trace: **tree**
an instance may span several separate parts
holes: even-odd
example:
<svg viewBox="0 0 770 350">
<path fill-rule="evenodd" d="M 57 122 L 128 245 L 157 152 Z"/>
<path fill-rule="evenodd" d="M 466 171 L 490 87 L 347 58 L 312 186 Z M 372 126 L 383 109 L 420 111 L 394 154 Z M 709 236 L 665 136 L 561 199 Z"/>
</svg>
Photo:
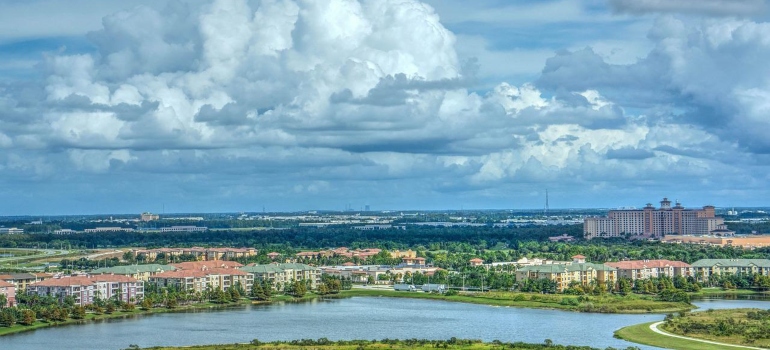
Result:
<svg viewBox="0 0 770 350">
<path fill-rule="evenodd" d="M 12 326 L 16 323 L 16 318 L 15 314 L 12 309 L 8 308 L 6 308 L 1 311 L 0 312 L 0 325 L 7 327 L 11 327 Z"/>
<path fill-rule="evenodd" d="M 8 305 L 8 301 L 6 295 L 2 294 L 0 294 L 0 309 L 2 309 L 6 307 Z"/>
<path fill-rule="evenodd" d="M 148 310 L 153 307 L 153 305 L 152 301 L 148 298 L 144 298 L 140 304 L 143 311 L 144 310 Z"/>
<path fill-rule="evenodd" d="M 307 291 L 306 283 L 302 280 L 298 280 L 293 283 L 292 284 L 292 290 L 291 295 L 295 297 L 296 298 L 303 298 Z"/>
<path fill-rule="evenodd" d="M 31 325 L 35 322 L 36 318 L 35 312 L 29 309 L 25 309 L 21 311 L 21 318 L 18 322 L 24 325 Z"/>
<path fill-rule="evenodd" d="M 82 306 L 73 306 L 72 309 L 71 313 L 71 317 L 74 319 L 81 319 L 85 318 L 86 311 L 84 307 Z"/>
</svg>

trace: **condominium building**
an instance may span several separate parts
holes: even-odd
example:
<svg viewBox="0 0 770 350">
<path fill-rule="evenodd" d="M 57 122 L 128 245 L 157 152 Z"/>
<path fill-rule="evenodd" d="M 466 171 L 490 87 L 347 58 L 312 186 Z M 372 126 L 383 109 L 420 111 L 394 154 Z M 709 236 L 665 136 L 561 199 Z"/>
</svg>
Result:
<svg viewBox="0 0 770 350">
<path fill-rule="evenodd" d="M 26 290 L 27 293 L 42 296 L 52 296 L 63 302 L 66 297 L 71 296 L 75 300 L 75 304 L 82 306 L 93 303 L 95 297 L 106 299 L 115 298 L 124 302 L 135 303 L 141 300 L 144 296 L 143 282 L 127 276 L 111 275 L 98 275 L 94 276 L 69 276 L 53 278 L 29 285 Z"/>
<path fill-rule="evenodd" d="M 281 264 L 271 264 L 263 265 L 251 264 L 239 269 L 254 276 L 254 280 L 262 280 L 273 281 L 275 287 L 283 287 L 288 282 L 301 280 L 310 281 L 311 288 L 314 289 L 321 283 L 321 269 L 304 264 L 294 263 L 285 263 Z"/>
<path fill-rule="evenodd" d="M 0 304 L 0 308 L 14 306 L 16 302 L 15 301 L 15 285 L 4 281 L 0 280 L 0 295 L 6 296 L 6 304 L 4 305 Z"/>
<path fill-rule="evenodd" d="M 168 271 L 174 271 L 178 268 L 170 265 L 152 264 L 145 264 L 143 265 L 117 266 L 106 268 L 100 268 L 91 272 L 91 274 L 96 275 L 106 274 L 111 275 L 119 275 L 131 277 L 141 281 L 147 281 L 151 276 Z"/>
<path fill-rule="evenodd" d="M 253 283 L 253 276 L 246 272 L 233 268 L 204 268 L 198 269 L 193 269 L 170 271 L 156 274 L 148 278 L 148 282 L 163 287 L 168 287 L 172 286 L 179 290 L 187 291 L 204 292 L 208 288 L 225 290 L 240 283 L 241 287 L 247 292 L 250 291 Z"/>
<path fill-rule="evenodd" d="M 707 280 L 711 275 L 738 274 L 758 274 L 766 276 L 770 276 L 770 260 L 766 259 L 701 259 L 692 264 L 694 274 L 702 281 Z"/>
<path fill-rule="evenodd" d="M 636 260 L 632 261 L 609 262 L 604 265 L 617 269 L 618 278 L 623 277 L 629 278 L 633 280 L 655 278 L 666 276 L 672 278 L 678 276 L 688 277 L 689 276 L 694 276 L 692 266 L 686 263 L 680 261 L 660 260 Z"/>
<path fill-rule="evenodd" d="M 702 235 L 709 234 L 716 230 L 725 228 L 723 218 L 715 216 L 715 208 L 711 206 L 705 206 L 701 209 L 686 209 L 678 202 L 672 207 L 669 199 L 665 198 L 660 202 L 660 209 L 648 203 L 644 209 L 616 210 L 611 210 L 606 217 L 592 217 L 584 219 L 584 236 L 588 239 L 599 237 L 604 238 L 615 237 L 636 236 L 658 238 L 668 234 L 691 235 Z"/>
<path fill-rule="evenodd" d="M 253 248 L 212 248 L 193 247 L 189 248 L 169 248 L 147 249 L 140 249 L 131 251 L 135 258 L 153 262 L 161 253 L 167 257 L 177 257 L 183 255 L 189 255 L 195 257 L 196 260 L 216 260 L 240 258 L 257 255 L 257 250 Z"/>
<path fill-rule="evenodd" d="M 517 281 L 522 281 L 526 279 L 546 279 L 553 280 L 557 285 L 556 289 L 559 292 L 566 290 L 572 282 L 577 282 L 584 286 L 594 282 L 601 283 L 613 282 L 617 280 L 617 269 L 600 264 L 586 263 L 568 263 L 566 264 L 556 264 L 527 266 L 519 268 L 516 272 Z"/>
<path fill-rule="evenodd" d="M 8 283 L 13 284 L 18 291 L 22 291 L 26 290 L 27 286 L 34 283 L 42 281 L 49 278 L 53 277 L 53 274 L 43 273 L 10 273 L 6 274 L 0 275 L 0 280 Z"/>
</svg>

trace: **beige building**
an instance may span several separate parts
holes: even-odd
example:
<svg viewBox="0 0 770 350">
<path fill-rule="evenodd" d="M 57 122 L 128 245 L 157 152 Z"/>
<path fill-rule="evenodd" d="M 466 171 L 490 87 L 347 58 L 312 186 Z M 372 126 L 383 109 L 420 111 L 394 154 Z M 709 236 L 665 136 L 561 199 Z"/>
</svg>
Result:
<svg viewBox="0 0 770 350">
<path fill-rule="evenodd" d="M 124 302 L 135 303 L 141 300 L 144 296 L 143 282 L 130 277 L 117 275 L 96 275 L 92 276 L 69 276 L 52 278 L 39 282 L 31 284 L 26 288 L 27 294 L 43 296 L 52 296 L 56 298 L 61 302 L 70 295 L 75 300 L 75 304 L 82 306 L 93 303 L 94 298 L 98 297 L 104 299 L 116 298 Z"/>
<path fill-rule="evenodd" d="M 297 263 L 284 263 L 280 264 L 271 264 L 263 265 L 251 264 L 247 266 L 238 268 L 252 275 L 254 280 L 269 281 L 273 281 L 274 287 L 281 287 L 278 289 L 282 290 L 286 283 L 301 280 L 310 281 L 310 288 L 315 290 L 321 282 L 321 269 L 309 265 Z"/>
<path fill-rule="evenodd" d="M 712 275 L 718 275 L 731 274 L 735 275 L 742 274 L 758 274 L 766 276 L 770 276 L 770 260 L 766 259 L 702 259 L 692 263 L 693 271 L 700 281 L 705 281 Z"/>
<path fill-rule="evenodd" d="M 633 280 L 655 278 L 666 276 L 672 278 L 678 276 L 688 277 L 689 276 L 694 276 L 692 266 L 686 263 L 680 261 L 660 260 L 636 260 L 632 261 L 609 262 L 604 265 L 617 269 L 617 273 L 618 277 L 625 277 Z"/>
<path fill-rule="evenodd" d="M 192 269 L 164 272 L 149 277 L 148 282 L 164 287 L 172 286 L 181 290 L 191 290 L 197 292 L 204 292 L 209 287 L 216 289 L 225 290 L 240 283 L 242 287 L 246 292 L 250 291 L 253 284 L 253 275 L 235 268 L 204 268 L 198 269 Z"/>
<path fill-rule="evenodd" d="M 676 235 L 666 235 L 661 241 L 665 243 L 679 243 L 696 244 L 716 246 L 729 246 L 740 247 L 748 249 L 767 247 L 770 246 L 770 235 L 758 235 L 736 236 L 728 235 L 724 236 L 708 235 L 704 236 Z"/>
<path fill-rule="evenodd" d="M 147 281 L 151 276 L 168 271 L 174 271 L 178 269 L 172 265 L 149 264 L 139 265 L 117 266 L 106 268 L 100 268 L 91 272 L 91 274 L 96 275 L 106 274 L 111 275 L 121 275 L 131 277 L 141 281 Z"/>
<path fill-rule="evenodd" d="M 678 202 L 672 207 L 669 199 L 665 198 L 660 203 L 660 208 L 656 208 L 648 203 L 644 209 L 622 210 L 611 210 L 606 217 L 593 217 L 584 219 L 584 236 L 588 239 L 594 238 L 625 237 L 626 235 L 656 238 L 669 234 L 688 235 L 702 235 L 709 234 L 724 227 L 724 219 L 715 216 L 715 208 L 711 206 L 705 206 L 701 209 L 686 209 Z"/>
<path fill-rule="evenodd" d="M 564 292 L 574 280 L 582 285 L 588 285 L 594 282 L 601 283 L 605 283 L 610 282 L 614 284 L 617 279 L 617 270 L 613 268 L 600 264 L 586 263 L 569 263 L 567 264 L 556 264 L 529 266 L 519 268 L 516 272 L 517 281 L 522 281 L 526 279 L 547 279 L 555 281 L 557 285 L 557 292 Z"/>
</svg>

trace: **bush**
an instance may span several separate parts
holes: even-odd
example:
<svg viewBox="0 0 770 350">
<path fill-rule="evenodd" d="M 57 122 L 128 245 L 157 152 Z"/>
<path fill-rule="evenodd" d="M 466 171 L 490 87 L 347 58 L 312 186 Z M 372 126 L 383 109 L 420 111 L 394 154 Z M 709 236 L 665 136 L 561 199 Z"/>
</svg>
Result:
<svg viewBox="0 0 770 350">
<path fill-rule="evenodd" d="M 458 295 L 459 293 L 458 291 L 453 289 L 449 289 L 443 294 L 446 296 L 451 296 Z"/>
</svg>

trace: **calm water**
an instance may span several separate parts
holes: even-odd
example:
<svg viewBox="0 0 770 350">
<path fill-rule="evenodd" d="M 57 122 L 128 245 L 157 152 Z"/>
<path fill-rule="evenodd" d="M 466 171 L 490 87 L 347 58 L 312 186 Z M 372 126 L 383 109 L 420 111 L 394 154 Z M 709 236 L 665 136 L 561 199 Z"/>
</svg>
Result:
<svg viewBox="0 0 770 350">
<path fill-rule="evenodd" d="M 357 297 L 346 299 L 247 307 L 235 309 L 187 313 L 172 313 L 80 325 L 49 328 L 11 336 L 0 337 L 0 349 L 48 350 L 55 349 L 123 349 L 134 343 L 141 347 L 248 342 L 255 338 L 265 341 L 326 337 L 333 340 L 344 339 L 422 338 L 437 339 L 462 338 L 509 341 L 542 342 L 547 338 L 561 344 L 588 345 L 600 348 L 612 347 L 619 348 L 635 345 L 612 337 L 614 331 L 624 326 L 662 319 L 664 315 L 626 315 L 592 314 L 547 310 L 497 307 L 426 300 Z M 746 300 L 703 300 L 695 303 L 703 309 L 736 308 L 747 307 L 770 308 L 770 302 Z"/>
</svg>

